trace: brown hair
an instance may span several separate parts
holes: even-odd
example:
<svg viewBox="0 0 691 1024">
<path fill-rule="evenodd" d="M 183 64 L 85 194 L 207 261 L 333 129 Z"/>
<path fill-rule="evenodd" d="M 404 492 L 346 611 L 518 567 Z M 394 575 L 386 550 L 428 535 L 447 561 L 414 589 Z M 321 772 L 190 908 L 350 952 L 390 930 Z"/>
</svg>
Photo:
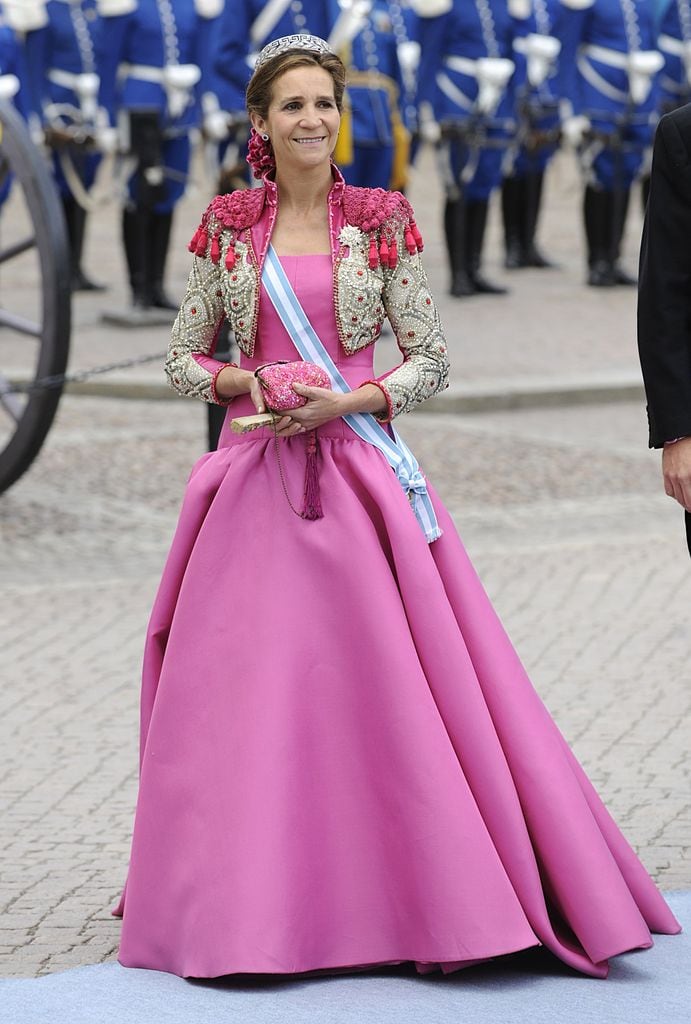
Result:
<svg viewBox="0 0 691 1024">
<path fill-rule="evenodd" d="M 342 108 L 346 77 L 346 69 L 339 57 L 331 53 L 323 53 L 298 49 L 293 49 L 281 54 L 266 62 L 254 72 L 246 89 L 246 106 L 249 113 L 254 113 L 263 119 L 267 118 L 272 96 L 274 82 L 286 71 L 302 66 L 319 66 L 328 72 L 333 82 L 335 103 L 340 114 Z"/>
</svg>

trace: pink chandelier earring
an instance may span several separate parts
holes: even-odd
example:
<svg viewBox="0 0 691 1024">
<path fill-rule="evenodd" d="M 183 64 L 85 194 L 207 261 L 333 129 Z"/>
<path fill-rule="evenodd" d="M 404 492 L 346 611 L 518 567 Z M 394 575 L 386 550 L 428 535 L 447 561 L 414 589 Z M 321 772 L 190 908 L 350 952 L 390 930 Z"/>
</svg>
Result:
<svg viewBox="0 0 691 1024">
<path fill-rule="evenodd" d="M 252 127 L 249 139 L 247 161 L 252 169 L 255 178 L 260 179 L 275 168 L 275 161 L 268 133 L 259 133 Z"/>
</svg>

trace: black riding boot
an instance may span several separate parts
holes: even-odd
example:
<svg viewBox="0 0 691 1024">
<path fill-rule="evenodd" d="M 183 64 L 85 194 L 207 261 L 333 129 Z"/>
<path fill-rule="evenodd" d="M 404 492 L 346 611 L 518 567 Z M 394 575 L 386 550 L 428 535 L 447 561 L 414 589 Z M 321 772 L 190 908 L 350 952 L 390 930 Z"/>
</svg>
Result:
<svg viewBox="0 0 691 1024">
<path fill-rule="evenodd" d="M 81 265 L 86 223 L 86 212 L 72 196 L 63 196 L 62 201 L 68 236 L 70 259 L 70 278 L 72 291 L 104 291 L 106 287 L 91 280 L 83 271 Z"/>
<path fill-rule="evenodd" d="M 151 213 L 147 207 L 132 206 L 124 208 L 122 225 L 124 247 L 132 296 L 132 307 L 143 310 L 150 309 L 153 305 L 150 282 L 147 268 L 150 261 L 149 246 L 151 231 Z"/>
<path fill-rule="evenodd" d="M 489 281 L 480 271 L 488 208 L 488 200 L 474 200 L 466 203 L 466 214 L 467 228 L 466 232 L 467 246 L 467 262 L 469 276 L 477 294 L 506 294 L 508 290 Z"/>
<path fill-rule="evenodd" d="M 587 284 L 594 287 L 611 287 L 615 284 L 611 255 L 611 206 L 608 192 L 588 185 L 585 190 L 583 212 L 588 254 L 588 269 Z"/>
<path fill-rule="evenodd" d="M 180 306 L 165 294 L 163 284 L 164 274 L 170 239 L 173 213 L 169 212 L 164 214 L 151 213 L 151 231 L 148 269 L 150 285 L 150 292 L 153 306 L 162 309 L 177 310 Z"/>
<path fill-rule="evenodd" d="M 611 209 L 609 214 L 611 227 L 612 247 L 612 271 L 615 285 L 637 286 L 637 278 L 627 273 L 620 265 L 621 249 L 630 200 L 630 189 L 608 193 L 610 199 Z"/>
<path fill-rule="evenodd" d="M 505 255 L 504 266 L 508 269 L 517 269 L 525 266 L 522 239 L 522 219 L 525 200 L 524 179 L 517 177 L 504 178 L 502 186 L 502 210 L 505 244 Z"/>
<path fill-rule="evenodd" d="M 524 201 L 521 240 L 523 260 L 523 266 L 538 268 L 551 268 L 555 266 L 536 246 L 535 239 L 543 191 L 544 172 L 540 171 L 526 176 L 523 180 L 524 186 Z"/>
<path fill-rule="evenodd" d="M 465 204 L 462 198 L 456 199 L 447 199 L 444 212 L 444 229 L 451 277 L 450 294 L 455 297 L 464 297 L 474 294 L 475 289 L 469 277 L 466 261 L 466 225 Z"/>
</svg>

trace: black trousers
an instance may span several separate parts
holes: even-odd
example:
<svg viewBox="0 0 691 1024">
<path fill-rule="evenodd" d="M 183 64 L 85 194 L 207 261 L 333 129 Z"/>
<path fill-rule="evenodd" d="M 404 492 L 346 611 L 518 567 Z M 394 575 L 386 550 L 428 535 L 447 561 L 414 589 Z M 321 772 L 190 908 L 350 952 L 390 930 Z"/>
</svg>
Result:
<svg viewBox="0 0 691 1024">
<path fill-rule="evenodd" d="M 689 549 L 689 553 L 691 556 L 691 513 L 685 510 L 685 522 L 686 530 L 687 544 Z"/>
</svg>

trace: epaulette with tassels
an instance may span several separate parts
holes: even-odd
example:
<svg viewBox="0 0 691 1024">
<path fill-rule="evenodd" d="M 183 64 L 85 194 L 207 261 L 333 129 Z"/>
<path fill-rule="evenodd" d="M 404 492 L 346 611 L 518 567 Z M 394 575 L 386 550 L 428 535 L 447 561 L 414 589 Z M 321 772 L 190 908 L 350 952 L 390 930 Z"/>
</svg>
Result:
<svg viewBox="0 0 691 1024">
<path fill-rule="evenodd" d="M 369 236 L 369 249 L 368 260 L 371 270 L 380 265 L 392 269 L 396 267 L 398 259 L 396 235 L 402 229 L 407 252 L 412 255 L 423 250 L 423 241 L 416 224 L 412 208 L 408 200 L 399 192 L 388 191 L 381 188 L 367 188 L 346 186 L 344 190 L 343 206 L 346 222 L 359 228 Z"/>
<path fill-rule="evenodd" d="M 221 253 L 220 243 L 223 232 L 228 232 L 228 246 L 225 259 L 225 268 L 232 271 L 236 261 L 235 243 L 241 233 L 251 227 L 258 221 L 264 206 L 264 189 L 258 188 L 237 190 L 231 193 L 218 195 L 212 201 L 203 215 L 201 222 L 188 247 L 189 251 L 202 258 L 208 254 L 213 263 L 219 264 Z"/>
<path fill-rule="evenodd" d="M 396 236 L 402 229 L 406 249 L 410 255 L 423 251 L 423 242 L 409 201 L 399 192 L 392 192 L 379 188 L 344 187 L 343 208 L 346 222 L 357 227 L 369 236 L 368 262 L 371 269 L 381 266 L 391 269 L 396 267 L 398 260 Z M 236 263 L 235 243 L 240 234 L 257 223 L 264 207 L 264 189 L 258 188 L 241 190 L 216 196 L 203 215 L 201 222 L 188 247 L 189 251 L 202 258 L 208 255 L 215 264 L 219 263 L 221 254 L 221 235 L 228 231 L 228 246 L 225 259 L 225 267 L 231 271 Z"/>
</svg>

